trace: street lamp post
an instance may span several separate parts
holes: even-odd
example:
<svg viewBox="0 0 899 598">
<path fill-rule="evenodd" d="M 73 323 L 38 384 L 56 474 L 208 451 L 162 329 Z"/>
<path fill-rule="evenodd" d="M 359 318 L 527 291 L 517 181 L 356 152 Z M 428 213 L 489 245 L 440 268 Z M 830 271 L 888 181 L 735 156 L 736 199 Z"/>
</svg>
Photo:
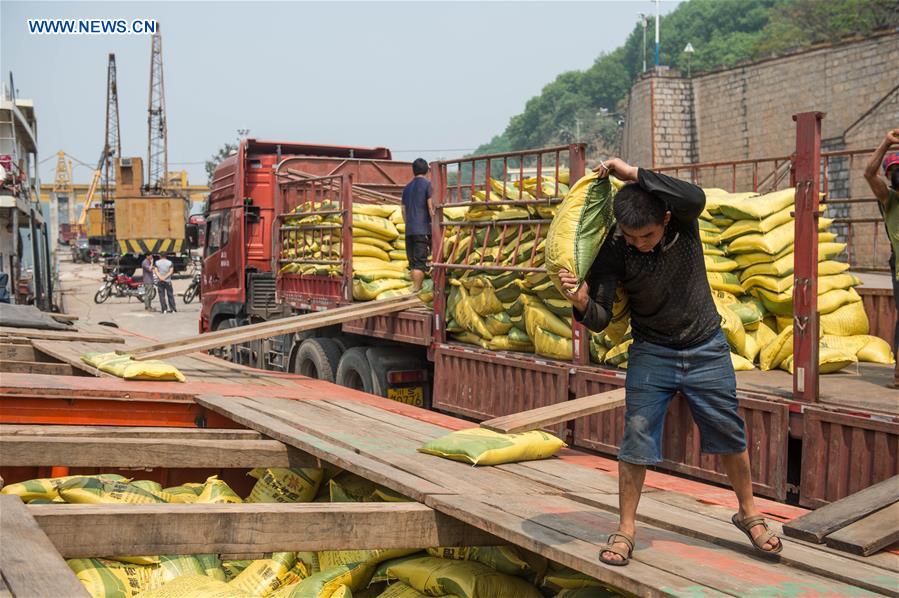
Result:
<svg viewBox="0 0 899 598">
<path fill-rule="evenodd" d="M 691 78 L 691 65 L 692 57 L 695 51 L 691 43 L 688 42 L 684 48 L 683 52 L 687 54 L 688 78 Z"/>
<path fill-rule="evenodd" d="M 642 58 L 642 72 L 645 73 L 647 68 L 646 61 L 646 40 L 648 20 L 646 13 L 639 13 L 641 20 L 643 31 Z"/>
</svg>

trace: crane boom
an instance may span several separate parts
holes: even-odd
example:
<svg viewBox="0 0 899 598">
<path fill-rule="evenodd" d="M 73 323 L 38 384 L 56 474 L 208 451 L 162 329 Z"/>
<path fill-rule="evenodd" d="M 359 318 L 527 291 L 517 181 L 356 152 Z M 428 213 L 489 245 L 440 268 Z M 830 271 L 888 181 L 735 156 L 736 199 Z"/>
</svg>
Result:
<svg viewBox="0 0 899 598">
<path fill-rule="evenodd" d="M 149 188 L 159 191 L 165 190 L 167 186 L 167 129 L 165 107 L 161 35 L 158 27 L 152 37 L 148 110 L 148 142 L 147 183 Z"/>
</svg>

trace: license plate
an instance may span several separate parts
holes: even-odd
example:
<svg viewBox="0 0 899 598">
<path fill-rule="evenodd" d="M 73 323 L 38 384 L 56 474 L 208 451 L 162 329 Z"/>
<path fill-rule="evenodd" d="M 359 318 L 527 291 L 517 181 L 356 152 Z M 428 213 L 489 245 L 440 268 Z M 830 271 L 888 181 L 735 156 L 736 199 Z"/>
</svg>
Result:
<svg viewBox="0 0 899 598">
<path fill-rule="evenodd" d="M 387 398 L 393 400 L 410 405 L 422 407 L 424 406 L 423 395 L 423 387 L 419 386 L 410 387 L 388 388 Z"/>
</svg>

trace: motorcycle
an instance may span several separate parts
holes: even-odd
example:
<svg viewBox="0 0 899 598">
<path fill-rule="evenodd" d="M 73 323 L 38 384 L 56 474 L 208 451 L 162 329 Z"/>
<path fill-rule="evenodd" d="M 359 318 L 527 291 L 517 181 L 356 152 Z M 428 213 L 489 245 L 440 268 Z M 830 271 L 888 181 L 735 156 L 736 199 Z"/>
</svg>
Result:
<svg viewBox="0 0 899 598">
<path fill-rule="evenodd" d="M 183 302 L 186 304 L 190 304 L 196 297 L 200 295 L 200 287 L 202 270 L 200 262 L 195 262 L 194 273 L 190 284 L 183 294 Z"/>
<path fill-rule="evenodd" d="M 125 275 L 115 270 L 110 270 L 104 276 L 104 282 L 95 294 L 94 299 L 95 303 L 101 304 L 107 300 L 110 296 L 123 297 L 135 297 L 144 302 L 146 292 L 142 278 L 137 278 Z M 149 291 L 150 295 L 149 300 L 152 301 L 156 294 L 155 286 L 151 286 Z"/>
</svg>

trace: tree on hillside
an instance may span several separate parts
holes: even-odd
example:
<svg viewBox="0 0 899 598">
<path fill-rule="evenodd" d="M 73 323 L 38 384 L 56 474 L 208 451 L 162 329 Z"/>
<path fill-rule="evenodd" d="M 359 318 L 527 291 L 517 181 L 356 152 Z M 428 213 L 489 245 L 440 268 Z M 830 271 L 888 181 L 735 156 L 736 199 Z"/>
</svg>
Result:
<svg viewBox="0 0 899 598">
<path fill-rule="evenodd" d="M 210 159 L 205 161 L 205 167 L 208 177 L 208 184 L 211 184 L 214 172 L 219 163 L 237 150 L 238 146 L 234 143 L 226 142 L 217 152 L 210 157 Z"/>
</svg>

